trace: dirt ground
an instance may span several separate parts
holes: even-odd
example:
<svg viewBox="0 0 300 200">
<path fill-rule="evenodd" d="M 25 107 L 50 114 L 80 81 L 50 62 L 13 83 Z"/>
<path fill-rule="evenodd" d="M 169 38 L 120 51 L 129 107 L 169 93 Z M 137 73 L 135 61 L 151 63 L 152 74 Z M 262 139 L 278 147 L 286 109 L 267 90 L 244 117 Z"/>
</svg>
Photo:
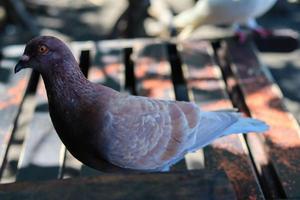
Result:
<svg viewBox="0 0 300 200">
<path fill-rule="evenodd" d="M 71 40 L 92 40 L 111 39 L 121 37 L 126 25 L 124 21 L 128 4 L 127 0 L 120 0 L 116 1 L 110 0 L 62 0 L 58 1 L 42 0 L 25 0 L 28 9 L 32 17 L 32 22 L 36 24 L 42 30 L 42 34 L 52 34 Z M 261 53 L 260 56 L 264 64 L 268 66 L 283 92 L 288 109 L 293 113 L 300 123 L 300 94 L 299 90 L 300 84 L 300 49 L 291 53 Z M 258 20 L 261 25 L 270 29 L 276 29 L 289 28 L 300 32 L 300 8 L 299 4 L 288 4 L 284 1 L 279 0 L 277 5 L 267 14 Z M 4 11 L 0 8 L 0 45 L 5 45 L 25 42 L 32 37 L 28 30 L 12 19 L 3 27 L 3 21 Z M 178 12 L 192 6 L 194 0 L 179 1 L 181 0 L 167 0 L 174 12 Z M 143 30 L 137 32 L 136 36 L 141 37 L 147 37 L 147 33 Z"/>
</svg>

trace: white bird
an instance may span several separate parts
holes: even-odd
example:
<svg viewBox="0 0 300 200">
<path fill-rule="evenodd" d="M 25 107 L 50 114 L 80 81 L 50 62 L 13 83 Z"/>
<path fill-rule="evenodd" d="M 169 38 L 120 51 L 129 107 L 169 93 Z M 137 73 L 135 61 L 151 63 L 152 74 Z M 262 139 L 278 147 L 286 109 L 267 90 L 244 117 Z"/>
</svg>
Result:
<svg viewBox="0 0 300 200">
<path fill-rule="evenodd" d="M 202 111 L 195 103 L 151 99 L 151 98 L 122 94 L 105 86 L 88 81 L 82 73 L 74 57 L 68 47 L 61 41 L 54 37 L 42 36 L 31 40 L 27 45 L 23 55 L 15 68 L 15 73 L 24 68 L 30 67 L 40 72 L 44 80 L 48 98 L 50 115 L 55 129 L 68 150 L 78 159 L 87 165 L 102 170 L 102 161 L 104 160 L 120 168 L 144 171 L 164 171 L 183 158 L 188 152 L 192 152 L 207 145 L 217 138 L 235 133 L 256 132 L 265 132 L 269 127 L 263 122 L 255 119 L 245 118 L 234 112 L 210 112 Z"/>
<path fill-rule="evenodd" d="M 195 30 L 197 27 L 208 24 L 221 25 L 245 25 L 252 29 L 255 29 L 263 34 L 264 32 L 258 25 L 255 20 L 255 18 L 259 17 L 269 10 L 276 2 L 276 0 L 199 0 L 193 8 L 186 10 L 174 17 L 172 25 L 176 28 L 182 30 L 180 34 L 180 38 L 185 38 L 189 36 L 191 32 Z"/>
</svg>

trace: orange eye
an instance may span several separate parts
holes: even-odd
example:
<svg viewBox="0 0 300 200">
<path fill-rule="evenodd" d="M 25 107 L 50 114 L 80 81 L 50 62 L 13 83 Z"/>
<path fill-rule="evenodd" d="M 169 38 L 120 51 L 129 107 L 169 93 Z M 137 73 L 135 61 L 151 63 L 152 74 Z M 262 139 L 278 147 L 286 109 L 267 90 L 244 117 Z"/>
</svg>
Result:
<svg viewBox="0 0 300 200">
<path fill-rule="evenodd" d="M 47 49 L 49 48 L 44 45 L 42 45 L 38 47 L 38 49 L 39 53 L 43 54 L 47 53 L 49 49 Z"/>
</svg>

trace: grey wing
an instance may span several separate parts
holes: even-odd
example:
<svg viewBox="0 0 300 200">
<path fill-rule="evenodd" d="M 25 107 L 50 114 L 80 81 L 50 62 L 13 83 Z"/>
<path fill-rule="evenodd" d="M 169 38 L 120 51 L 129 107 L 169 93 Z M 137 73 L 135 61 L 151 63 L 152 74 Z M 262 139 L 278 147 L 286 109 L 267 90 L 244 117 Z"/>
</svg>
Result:
<svg viewBox="0 0 300 200">
<path fill-rule="evenodd" d="M 141 97 L 129 96 L 125 95 L 110 102 L 109 111 L 105 114 L 106 124 L 104 132 L 106 140 L 105 154 L 108 161 L 118 166 L 126 168 L 142 170 L 160 170 L 165 166 L 174 161 L 183 158 L 185 151 L 195 143 L 196 137 L 195 130 L 198 124 L 200 111 L 196 105 L 191 103 L 157 100 Z"/>
</svg>

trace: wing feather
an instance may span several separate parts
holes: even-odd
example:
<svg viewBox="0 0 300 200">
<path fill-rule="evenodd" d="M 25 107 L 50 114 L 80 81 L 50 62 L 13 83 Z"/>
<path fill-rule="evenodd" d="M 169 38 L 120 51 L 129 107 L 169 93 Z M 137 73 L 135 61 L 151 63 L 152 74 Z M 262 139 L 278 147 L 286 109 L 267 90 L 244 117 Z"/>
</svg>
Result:
<svg viewBox="0 0 300 200">
<path fill-rule="evenodd" d="M 160 171 L 166 167 L 171 165 L 183 158 L 186 153 L 196 150 L 204 146 L 223 134 L 224 129 L 225 130 L 238 120 L 238 116 L 224 112 L 201 112 L 198 106 L 194 103 L 186 102 L 156 100 L 144 97 L 122 95 L 110 102 L 105 117 L 105 127 L 103 132 L 105 140 L 106 159 L 112 163 L 120 167 L 141 170 L 147 170 Z"/>
</svg>

